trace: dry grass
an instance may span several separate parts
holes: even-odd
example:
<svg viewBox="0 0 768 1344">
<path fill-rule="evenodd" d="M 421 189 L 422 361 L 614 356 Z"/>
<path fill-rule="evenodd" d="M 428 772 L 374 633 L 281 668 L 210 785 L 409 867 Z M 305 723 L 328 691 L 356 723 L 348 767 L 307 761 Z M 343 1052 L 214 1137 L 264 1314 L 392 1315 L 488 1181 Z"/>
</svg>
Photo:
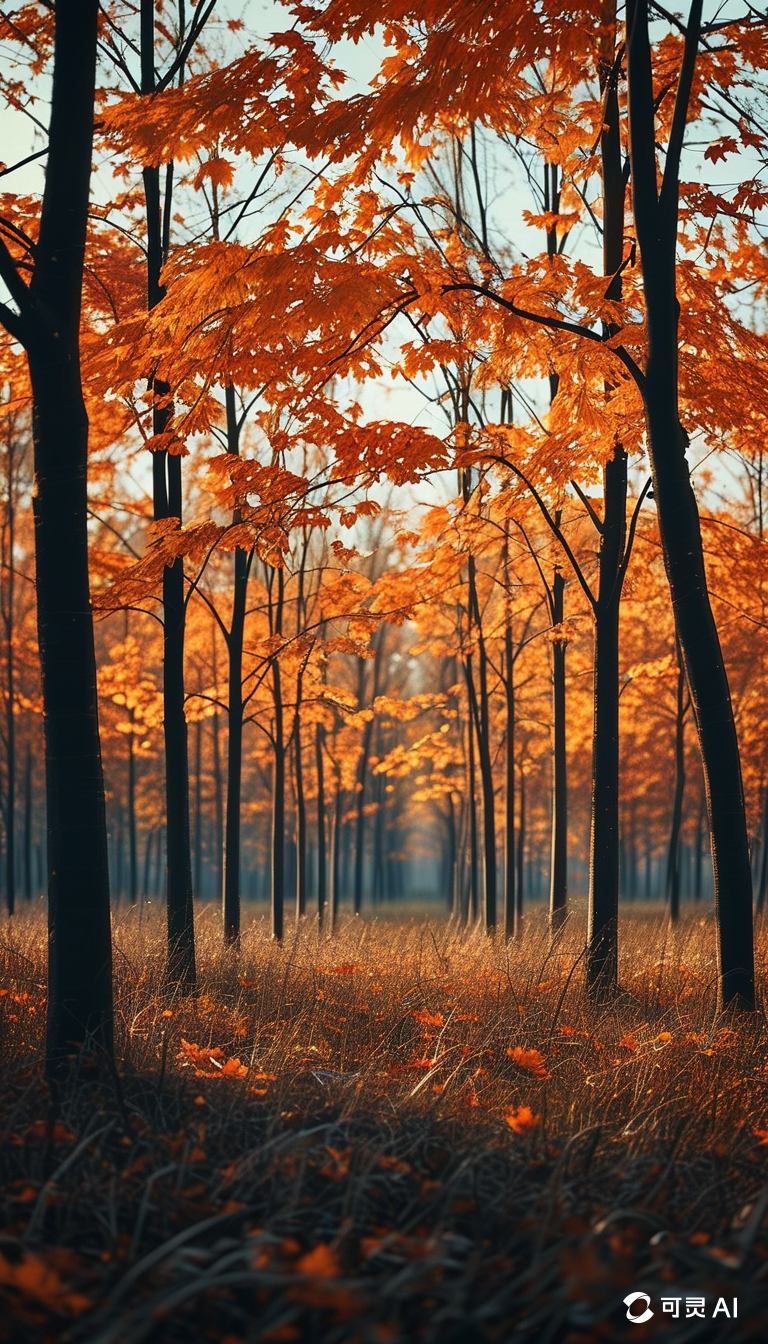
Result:
<svg viewBox="0 0 768 1344">
<path fill-rule="evenodd" d="M 579 956 L 584 934 L 577 917 L 553 951 L 535 919 L 521 943 L 509 947 L 438 924 L 348 921 L 332 941 L 306 927 L 276 948 L 259 921 L 246 930 L 239 956 L 222 953 L 214 911 L 199 911 L 200 996 L 170 1005 L 161 995 L 162 921 L 127 911 L 115 920 L 120 1085 L 112 1091 L 90 1084 L 53 1099 L 41 1079 L 45 931 L 39 911 L 17 917 L 2 939 L 2 1141 L 4 1234 L 0 1240 L 0 1340 L 109 1344 L 167 1341 L 453 1341 L 736 1340 L 766 1339 L 768 1075 L 765 1021 L 716 1018 L 710 921 L 692 919 L 674 934 L 651 914 L 632 911 L 622 924 L 622 996 L 600 1009 L 584 1001 Z M 708 1297 L 706 1319 L 662 1319 L 658 1298 L 675 1294 Z M 649 1292 L 657 1313 L 647 1327 L 627 1324 L 621 1298 L 633 1288 Z M 739 1320 L 710 1319 L 718 1296 L 739 1300 Z M 767 940 L 760 935 L 761 981 Z"/>
</svg>

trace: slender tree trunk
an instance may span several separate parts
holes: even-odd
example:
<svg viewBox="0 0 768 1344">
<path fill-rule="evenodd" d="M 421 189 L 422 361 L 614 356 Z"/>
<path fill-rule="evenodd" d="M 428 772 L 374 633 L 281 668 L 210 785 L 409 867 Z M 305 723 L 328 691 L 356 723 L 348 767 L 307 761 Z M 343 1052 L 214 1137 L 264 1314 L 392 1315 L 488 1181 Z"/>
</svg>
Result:
<svg viewBox="0 0 768 1344">
<path fill-rule="evenodd" d="M 468 793 L 470 844 L 469 885 L 468 915 L 473 924 L 477 921 L 479 911 L 478 858 L 478 840 L 475 789 L 475 741 L 472 720 L 471 700 L 468 691 L 469 717 L 467 726 L 468 738 Z M 471 654 L 465 661 L 465 669 L 468 685 L 471 680 Z"/>
<path fill-rule="evenodd" d="M 183 590 L 183 562 L 180 558 L 165 569 L 163 580 L 164 636 L 163 690 L 166 779 L 167 908 L 168 954 L 166 977 L 168 985 L 186 995 L 194 994 L 196 985 L 194 918 L 192 888 L 187 741 L 187 727 L 184 704 L 184 655 L 185 609 Z M 181 518 L 180 457 L 168 456 L 169 478 L 175 484 L 170 499 L 171 516 Z"/>
<path fill-rule="evenodd" d="M 451 915 L 457 913 L 457 894 L 458 890 L 457 873 L 457 831 L 454 804 L 452 796 L 448 793 L 447 800 L 447 824 L 448 852 L 446 866 L 446 881 L 445 894 L 447 913 Z"/>
<path fill-rule="evenodd" d="M 598 565 L 598 591 L 594 606 L 595 651 L 594 656 L 591 825 L 590 830 L 588 937 L 586 976 L 588 991 L 599 996 L 616 988 L 618 972 L 619 845 L 619 645 L 620 607 L 625 563 L 627 495 L 627 456 L 622 444 L 617 442 L 603 472 L 603 516 Z M 601 137 L 601 165 L 604 199 L 603 274 L 613 277 L 607 293 L 613 300 L 621 298 L 621 274 L 625 229 L 625 179 L 622 164 L 617 80 L 619 76 L 615 55 L 615 4 L 611 3 L 611 39 L 601 63 L 600 81 L 604 99 L 603 131 Z M 603 328 L 607 339 L 615 333 L 608 323 Z"/>
<path fill-rule="evenodd" d="M 340 896 L 342 825 L 342 793 L 340 775 L 337 769 L 332 830 L 331 883 L 331 931 L 335 930 L 337 924 L 340 901 Z"/>
<path fill-rule="evenodd" d="M 302 678 L 300 673 L 297 679 L 297 702 L 294 720 L 294 753 L 296 800 L 296 910 L 297 918 L 303 917 L 306 912 L 307 888 L 307 827 L 301 731 L 300 699 L 302 690 Z"/>
<path fill-rule="evenodd" d="M 214 839 L 216 891 L 223 892 L 223 867 L 224 821 L 223 776 L 221 757 L 220 728 L 218 709 L 215 709 L 212 720 L 212 742 L 214 801 Z"/>
<path fill-rule="evenodd" d="M 564 923 L 567 909 L 567 783 L 566 726 L 566 692 L 565 675 L 566 643 L 564 638 L 557 636 L 552 644 L 553 732 L 553 779 L 549 908 L 550 928 L 553 934 L 559 932 Z M 559 566 L 553 576 L 552 598 L 553 606 L 553 625 L 559 630 L 564 620 L 564 596 L 565 580 Z"/>
<path fill-rule="evenodd" d="M 65 1067 L 67 1058 L 95 1046 L 112 1057 L 113 1047 L 109 881 L 105 803 L 99 733 L 94 642 L 88 578 L 87 519 L 87 465 L 88 423 L 82 393 L 79 356 L 79 323 L 91 158 L 98 7 L 95 0 L 58 0 L 55 10 L 54 66 L 46 179 L 29 296 L 20 295 L 21 335 L 27 348 L 33 400 L 37 614 L 44 715 L 48 841 L 49 972 L 46 1065 L 51 1076 Z"/>
<path fill-rule="evenodd" d="M 274 653 L 272 660 L 273 700 L 274 716 L 274 753 L 271 891 L 272 935 L 278 941 L 282 941 L 284 928 L 285 870 L 285 753 L 282 686 L 279 653 Z M 272 573 L 278 587 L 273 617 L 273 630 L 275 635 L 282 636 L 282 628 L 284 589 L 284 570 L 279 567 Z"/>
<path fill-rule="evenodd" d="M 766 894 L 768 887 L 768 789 L 766 789 L 763 799 L 761 834 L 762 838 L 761 858 L 756 907 L 758 914 L 762 914 L 765 906 Z"/>
<path fill-rule="evenodd" d="M 123 835 L 123 812 L 122 803 L 118 800 L 116 806 L 116 825 L 112 847 L 112 854 L 115 876 L 113 895 L 114 904 L 118 906 L 124 891 L 124 877 L 123 862 L 124 858 Z"/>
<path fill-rule="evenodd" d="M 131 711 L 130 722 L 130 731 L 128 737 L 128 838 L 129 860 L 129 900 L 131 905 L 136 905 L 138 890 L 137 829 L 136 820 L 136 793 L 135 760 L 134 715 Z"/>
<path fill-rule="evenodd" d="M 30 901 L 32 897 L 33 885 L 32 864 L 33 844 L 33 795 L 32 752 L 29 742 L 26 749 L 25 776 L 24 811 L 23 853 L 24 865 L 24 896 L 26 901 Z"/>
<path fill-rule="evenodd" d="M 358 765 L 355 825 L 355 855 L 353 885 L 353 906 L 355 914 L 360 914 L 362 910 L 365 863 L 365 804 L 367 779 L 374 723 L 373 716 L 366 722 L 363 732 L 362 749 Z M 384 626 L 380 626 L 374 640 L 373 684 L 371 694 L 371 705 L 375 701 L 378 691 L 381 659 L 383 655 L 383 634 Z M 360 709 L 365 708 L 365 674 L 366 660 L 358 658 L 359 673 L 358 682 L 358 705 Z"/>
<path fill-rule="evenodd" d="M 588 927 L 587 984 L 591 992 L 610 992 L 617 983 L 618 961 L 619 813 L 618 783 L 619 763 L 619 694 L 618 637 L 619 605 L 611 599 L 601 610 L 595 621 L 595 640 L 593 706 L 593 768 L 590 855 L 590 885 Z M 601 559 L 606 549 L 604 536 Z M 615 458 L 608 467 L 617 465 Z"/>
<path fill-rule="evenodd" d="M 199 900 L 202 895 L 202 726 L 202 719 L 195 719 L 195 801 L 194 824 L 194 894 Z"/>
<path fill-rule="evenodd" d="M 327 903 L 326 836 L 326 807 L 324 777 L 324 764 L 323 745 L 324 729 L 322 724 L 318 722 L 315 729 L 315 756 L 317 783 L 317 910 L 318 926 L 322 929 Z"/>
<path fill-rule="evenodd" d="M 683 802 L 685 781 L 684 729 L 686 706 L 685 674 L 678 643 L 677 651 L 679 668 L 676 691 L 675 746 L 674 756 L 675 762 L 674 793 L 666 872 L 666 896 L 672 922 L 678 923 L 680 915 L 681 860 L 681 837 Z"/>
<path fill-rule="evenodd" d="M 497 884 L 495 806 L 490 740 L 490 710 L 487 677 L 487 653 L 482 628 L 477 586 L 474 555 L 470 554 L 468 561 L 469 604 L 477 631 L 479 695 L 473 682 L 471 655 L 466 661 L 468 691 L 470 700 L 471 720 L 475 726 L 483 803 L 484 908 L 485 926 L 490 933 L 495 930 L 497 919 Z"/>
<path fill-rule="evenodd" d="M 519 800 L 519 814 L 516 851 L 517 871 L 516 875 L 515 892 L 516 897 L 515 906 L 514 938 L 522 937 L 523 925 L 524 897 L 524 865 L 526 841 L 526 784 L 523 763 L 521 758 L 520 769 L 520 778 L 518 794 Z"/>
<path fill-rule="evenodd" d="M 141 898 L 142 906 L 150 894 L 150 887 L 152 867 L 152 858 L 153 842 L 155 833 L 152 829 L 147 832 L 146 838 Z"/>
<path fill-rule="evenodd" d="M 237 945 L 240 934 L 241 900 L 240 881 L 241 859 L 241 802 L 243 714 L 242 667 L 249 561 L 248 552 L 237 546 L 234 555 L 232 614 L 227 642 L 228 662 L 228 732 L 226 826 L 223 850 L 223 876 L 222 893 L 224 941 L 229 946 Z M 236 412 L 234 387 L 230 383 L 225 390 L 227 430 L 227 451 L 235 457 L 239 454 L 239 426 Z M 233 524 L 241 522 L 241 512 L 238 506 L 234 511 Z"/>
<path fill-rule="evenodd" d="M 752 1010 L 755 1000 L 751 870 L 739 751 L 728 680 L 708 591 L 697 502 L 691 484 L 686 452 L 689 442 L 680 422 L 678 395 L 678 304 L 676 294 L 676 260 L 680 157 L 700 34 L 702 0 L 692 2 L 661 193 L 657 186 L 654 101 L 647 0 L 632 0 L 629 19 L 628 76 L 633 203 L 645 293 L 648 354 L 643 387 L 649 450 L 662 549 L 702 757 L 710 829 L 718 934 L 719 998 L 722 1005 L 736 1004 Z"/>
<path fill-rule="evenodd" d="M 164 569 L 162 587 L 164 637 L 163 660 L 163 722 L 166 772 L 167 908 L 168 949 L 165 976 L 168 986 L 185 994 L 195 993 L 196 977 L 189 804 L 188 746 L 185 707 L 184 653 L 186 609 L 185 605 L 183 559 L 179 557 Z M 180 446 L 172 453 L 167 444 L 173 413 L 171 390 L 167 382 L 154 378 L 151 383 L 153 396 L 153 433 L 159 446 L 153 452 L 153 510 L 155 520 L 173 519 L 182 522 L 182 483 Z M 159 277 L 169 250 L 172 167 L 166 169 L 165 210 L 161 210 L 160 167 L 146 167 L 143 172 L 147 231 L 147 299 L 150 312 L 161 302 L 165 292 Z M 156 89 L 154 58 L 155 25 L 154 0 L 141 0 L 140 21 L 141 57 L 141 93 L 151 99 Z"/>
<path fill-rule="evenodd" d="M 511 625 L 507 623 L 504 636 L 506 732 L 505 846 L 505 937 L 513 937 L 515 920 L 515 697 L 513 642 Z"/>
<path fill-rule="evenodd" d="M 6 778 L 7 784 L 6 813 L 6 908 L 9 916 L 14 915 L 16 890 L 16 740 L 15 695 L 15 565 L 14 561 L 15 529 L 14 466 L 15 451 L 13 425 L 8 428 L 8 459 L 7 560 L 3 618 L 5 637 L 6 667 Z"/>
</svg>

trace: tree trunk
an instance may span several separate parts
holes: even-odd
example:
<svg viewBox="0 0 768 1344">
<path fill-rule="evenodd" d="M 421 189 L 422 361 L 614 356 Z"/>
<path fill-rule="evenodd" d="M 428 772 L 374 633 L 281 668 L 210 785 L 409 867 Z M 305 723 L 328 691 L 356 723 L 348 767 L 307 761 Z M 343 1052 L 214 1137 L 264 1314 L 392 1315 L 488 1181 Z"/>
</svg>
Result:
<svg viewBox="0 0 768 1344">
<path fill-rule="evenodd" d="M 318 927 L 322 928 L 327 902 L 326 837 L 326 809 L 324 777 L 323 739 L 324 731 L 323 725 L 318 721 L 315 731 L 315 753 L 317 784 L 317 909 Z"/>
<path fill-rule="evenodd" d="M 686 453 L 688 440 L 680 422 L 678 396 L 678 304 L 676 294 L 676 258 L 680 155 L 700 34 L 701 0 L 692 3 L 661 193 L 657 189 L 654 97 L 646 0 L 634 0 L 628 51 L 628 85 L 634 216 L 641 260 L 646 308 L 648 353 L 643 390 L 650 457 L 662 549 L 702 757 L 710 829 L 718 935 L 719 1001 L 723 1007 L 733 1003 L 752 1010 L 755 1000 L 751 870 L 739 750 L 727 676 L 708 592 L 698 509 L 691 483 Z"/>
<path fill-rule="evenodd" d="M 678 923 L 680 915 L 681 860 L 681 834 L 683 802 L 685 782 L 684 727 L 686 707 L 685 675 L 678 644 L 677 650 L 679 667 L 676 691 L 675 746 L 674 756 L 675 762 L 674 793 L 666 872 L 666 896 L 672 922 Z"/>
<path fill-rule="evenodd" d="M 763 800 L 761 834 L 762 840 L 760 867 L 756 905 L 757 914 L 762 914 L 764 910 L 766 897 L 766 890 L 768 890 L 768 790 L 765 791 Z M 699 897 L 700 895 L 700 876 L 699 878 Z M 699 862 L 699 874 L 700 872 L 700 860 Z"/>
<path fill-rule="evenodd" d="M 136 821 L 136 794 L 135 761 L 134 714 L 131 710 L 130 721 L 130 731 L 128 737 L 128 837 L 129 859 L 129 900 L 131 905 L 135 905 L 137 900 L 138 888 L 137 830 Z"/>
<path fill-rule="evenodd" d="M 198 717 L 195 721 L 195 748 L 194 752 L 195 766 L 195 798 L 194 821 L 194 861 L 193 890 L 196 897 L 200 899 L 202 891 L 202 720 Z"/>
<path fill-rule="evenodd" d="M 46 1064 L 49 1075 L 62 1071 L 69 1057 L 96 1048 L 112 1057 L 113 1037 L 108 857 L 104 790 L 99 733 L 94 640 L 88 576 L 87 499 L 88 423 L 82 393 L 79 356 L 79 323 L 91 158 L 98 7 L 95 0 L 58 0 L 55 11 L 54 65 L 47 172 L 29 299 L 20 303 L 32 387 L 35 488 L 34 508 L 38 629 L 44 714 L 48 843 L 49 971 Z"/>
<path fill-rule="evenodd" d="M 187 995 L 195 992 L 196 977 L 189 804 L 188 750 L 184 676 L 185 608 L 183 559 L 179 557 L 164 569 L 162 588 L 164 639 L 163 668 L 163 722 L 166 772 L 167 958 L 165 977 L 168 987 Z M 176 519 L 180 527 L 182 519 L 181 451 L 171 453 L 166 445 L 173 412 L 170 386 L 153 377 L 153 433 L 160 445 L 152 452 L 154 520 Z M 172 165 L 167 167 L 166 209 L 161 212 L 160 167 L 146 167 L 143 172 L 147 233 L 147 301 L 150 312 L 161 302 L 165 292 L 159 277 L 169 249 L 170 195 L 172 188 Z M 155 17 L 153 0 L 140 0 L 141 94 L 152 98 L 156 87 L 154 60 Z"/>
<path fill-rule="evenodd" d="M 337 774 L 335 784 L 334 812 L 332 827 L 331 886 L 331 931 L 335 931 L 338 918 L 340 899 L 342 809 L 342 794 L 340 772 L 337 767 Z"/>
<path fill-rule="evenodd" d="M 237 945 L 240 934 L 241 897 L 240 886 L 241 852 L 241 797 L 243 718 L 242 664 L 249 562 L 248 552 L 237 546 L 234 554 L 233 592 L 231 621 L 227 640 L 228 662 L 228 732 L 226 824 L 223 852 L 223 879 L 222 890 L 224 941 L 229 946 Z M 239 426 L 236 412 L 234 387 L 230 383 L 225 390 L 227 433 L 227 451 L 234 456 L 239 455 Z M 233 512 L 233 525 L 242 521 L 239 506 Z"/>
<path fill-rule="evenodd" d="M 285 866 L 285 752 L 283 714 L 283 700 L 279 652 L 275 652 L 272 659 L 273 700 L 274 716 L 274 753 L 271 894 L 272 936 L 278 941 L 282 941 L 284 928 Z M 282 635 L 283 600 L 284 592 L 284 570 L 279 567 L 272 573 L 277 585 L 277 597 L 273 614 L 273 633 L 278 636 Z"/>
<path fill-rule="evenodd" d="M 24 879 L 23 883 L 25 900 L 29 902 L 32 898 L 33 884 L 32 868 L 33 834 L 33 797 L 32 754 L 31 747 L 28 742 L 26 750 L 24 798 L 23 867 Z"/>
<path fill-rule="evenodd" d="M 475 739 L 472 720 L 471 698 L 468 690 L 469 717 L 467 726 L 468 742 L 468 798 L 470 841 L 469 884 L 467 907 L 468 920 L 473 923 L 477 921 L 479 910 L 478 863 L 478 836 L 475 788 Z M 465 671 L 468 687 L 472 677 L 471 664 L 471 654 L 465 659 Z"/>
<path fill-rule="evenodd" d="M 511 626 L 507 623 L 504 636 L 506 731 L 505 846 L 505 937 L 513 937 L 515 920 L 515 698 L 513 643 Z"/>
<path fill-rule="evenodd" d="M 592 778 L 586 983 L 590 994 L 610 993 L 616 987 L 618 972 L 619 835 L 619 649 L 620 605 L 626 556 L 627 454 L 617 441 L 603 471 L 603 516 L 598 565 L 598 593 L 593 607 L 595 634 L 593 700 Z M 601 142 L 601 168 L 604 198 L 603 273 L 613 278 L 607 292 L 613 300 L 621 297 L 621 269 L 624 248 L 625 180 L 622 166 L 615 41 L 613 36 L 601 62 L 600 81 L 604 99 L 604 115 Z M 606 339 L 614 334 L 612 326 L 604 325 Z M 612 21 L 615 26 L 615 5 L 611 5 Z"/>
<path fill-rule="evenodd" d="M 7 550 L 6 581 L 4 585 L 3 618 L 6 660 L 6 781 L 7 785 L 5 810 L 6 832 L 6 908 L 8 916 L 13 916 L 15 909 L 16 877 L 16 735 L 15 700 L 15 563 L 14 559 L 15 531 L 14 462 L 15 454 L 14 427 L 12 422 L 8 425 L 7 456 L 8 488 L 6 544 Z"/>
<path fill-rule="evenodd" d="M 610 992 L 617 984 L 618 962 L 619 816 L 618 778 L 619 774 L 619 644 L 618 639 L 619 603 L 610 599 L 602 607 L 599 596 L 596 611 L 593 698 L 593 759 L 588 922 L 587 985 L 591 992 Z M 604 553 L 606 557 L 606 569 L 611 568 L 604 536 L 600 554 L 601 570 Z M 614 458 L 606 470 L 619 465 Z M 602 572 L 599 586 L 603 590 Z M 622 469 L 626 473 L 626 459 Z"/>
<path fill-rule="evenodd" d="M 474 683 L 471 655 L 467 657 L 466 667 L 471 717 L 470 731 L 473 722 L 476 734 L 483 803 L 484 910 L 485 926 L 490 933 L 495 930 L 497 919 L 497 884 L 495 806 L 490 740 L 490 711 L 487 678 L 487 654 L 482 629 L 474 556 L 470 553 L 468 561 L 468 577 L 470 620 L 474 619 L 477 631 L 479 695 Z"/>
<path fill-rule="evenodd" d="M 353 906 L 355 914 L 360 914 L 362 910 L 365 863 L 365 803 L 367 776 L 371 748 L 374 720 L 372 716 L 365 724 L 360 758 L 358 764 L 355 827 L 355 857 L 353 883 Z M 380 626 L 374 639 L 373 682 L 371 694 L 371 706 L 377 697 L 382 654 L 384 626 Z M 359 673 L 358 680 L 358 709 L 365 709 L 365 677 L 366 659 L 358 658 Z"/>
<path fill-rule="evenodd" d="M 564 924 L 567 908 L 567 778 L 566 732 L 566 700 L 565 677 L 566 643 L 564 638 L 556 637 L 552 644 L 553 776 L 549 912 L 549 920 L 552 933 L 557 933 Z M 564 597 L 565 579 L 558 566 L 553 576 L 552 599 L 553 625 L 559 630 L 564 620 Z"/>
<path fill-rule="evenodd" d="M 214 841 L 213 846 L 215 853 L 215 889 L 218 894 L 223 891 L 224 812 L 223 787 L 223 777 L 221 759 L 220 730 L 218 709 L 215 709 L 212 720 L 212 746 L 214 797 Z M 214 683 L 216 683 L 216 673 L 214 665 Z"/>
<path fill-rule="evenodd" d="M 307 881 L 307 833 L 306 806 L 301 735 L 301 717 L 300 710 L 302 687 L 302 677 L 300 672 L 297 678 L 297 692 L 296 709 L 294 717 L 294 752 L 296 799 L 296 913 L 298 919 L 306 914 Z"/>
<path fill-rule="evenodd" d="M 521 938 L 523 927 L 524 891 L 524 863 L 526 839 L 526 786 L 522 758 L 520 768 L 519 799 L 519 818 L 516 849 L 517 870 L 515 888 L 515 918 L 513 931 L 515 938 Z"/>
</svg>

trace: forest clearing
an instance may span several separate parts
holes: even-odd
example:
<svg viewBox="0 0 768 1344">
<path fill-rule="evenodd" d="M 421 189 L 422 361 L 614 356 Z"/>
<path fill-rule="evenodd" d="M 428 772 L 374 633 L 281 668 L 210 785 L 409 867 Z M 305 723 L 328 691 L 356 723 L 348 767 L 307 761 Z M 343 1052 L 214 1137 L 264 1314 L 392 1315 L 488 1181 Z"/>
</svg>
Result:
<svg viewBox="0 0 768 1344">
<path fill-rule="evenodd" d="M 92 1079 L 54 1105 L 33 1064 L 44 1048 L 44 929 L 39 914 L 24 915 L 3 952 L 4 1057 L 0 1106 L 4 1185 L 0 1280 L 14 1326 L 0 1325 L 2 1339 L 127 1344 L 145 1340 L 538 1340 L 756 1340 L 764 1338 L 768 1240 L 764 1223 L 768 1077 L 764 1019 L 746 1025 L 717 1014 L 705 919 L 689 919 L 674 932 L 655 914 L 628 916 L 621 969 L 625 993 L 600 1009 L 589 1005 L 572 971 L 584 943 L 578 913 L 553 949 L 542 921 L 533 919 L 522 941 L 503 943 L 431 922 L 346 920 L 335 937 L 320 937 L 308 924 L 276 946 L 262 920 L 244 931 L 239 957 L 222 953 L 210 906 L 199 920 L 200 983 L 197 1001 L 169 1002 L 162 989 L 163 931 L 160 920 L 125 912 L 115 923 L 117 1054 L 125 1061 L 117 1088 Z M 628 1325 L 622 1298 L 642 1287 L 660 1314 L 662 1297 L 682 1299 L 681 1317 Z M 706 1316 L 685 1319 L 685 1299 L 706 1295 Z M 757 957 L 762 971 L 768 946 L 762 933 Z M 721 1297 L 729 1316 L 711 1317 Z"/>
<path fill-rule="evenodd" d="M 7 0 L 0 13 L 0 1158 L 0 1339 L 12 1344 L 253 1344 L 292 1340 L 332 1344 L 764 1340 L 768 1334 L 766 920 L 768 888 L 768 15 L 749 0 L 387 0 L 377 13 L 359 0 Z"/>
</svg>

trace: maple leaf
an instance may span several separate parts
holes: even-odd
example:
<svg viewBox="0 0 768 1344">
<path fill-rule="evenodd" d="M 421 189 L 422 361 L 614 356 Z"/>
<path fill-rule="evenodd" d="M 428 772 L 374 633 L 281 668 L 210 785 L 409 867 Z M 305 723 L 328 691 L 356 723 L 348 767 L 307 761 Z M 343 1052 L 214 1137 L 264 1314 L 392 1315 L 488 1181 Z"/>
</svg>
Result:
<svg viewBox="0 0 768 1344">
<path fill-rule="evenodd" d="M 544 1059 L 540 1052 L 534 1049 L 526 1050 L 521 1047 L 517 1046 L 508 1048 L 507 1055 L 519 1069 L 532 1074 L 536 1077 L 544 1079 L 551 1077 L 547 1070 Z"/>
<path fill-rule="evenodd" d="M 704 153 L 704 158 L 709 160 L 715 163 L 738 150 L 738 144 L 735 138 L 731 136 L 723 136 L 717 141 L 708 146 Z"/>
<path fill-rule="evenodd" d="M 540 1124 L 541 1115 L 534 1114 L 528 1106 L 521 1106 L 505 1113 L 504 1118 L 509 1127 L 517 1134 L 522 1134 L 536 1128 Z"/>
<path fill-rule="evenodd" d="M 296 1267 L 300 1272 L 320 1278 L 334 1278 L 340 1275 L 340 1266 L 337 1255 L 332 1246 L 326 1243 L 319 1243 L 316 1247 L 299 1258 L 296 1263 Z"/>
</svg>

